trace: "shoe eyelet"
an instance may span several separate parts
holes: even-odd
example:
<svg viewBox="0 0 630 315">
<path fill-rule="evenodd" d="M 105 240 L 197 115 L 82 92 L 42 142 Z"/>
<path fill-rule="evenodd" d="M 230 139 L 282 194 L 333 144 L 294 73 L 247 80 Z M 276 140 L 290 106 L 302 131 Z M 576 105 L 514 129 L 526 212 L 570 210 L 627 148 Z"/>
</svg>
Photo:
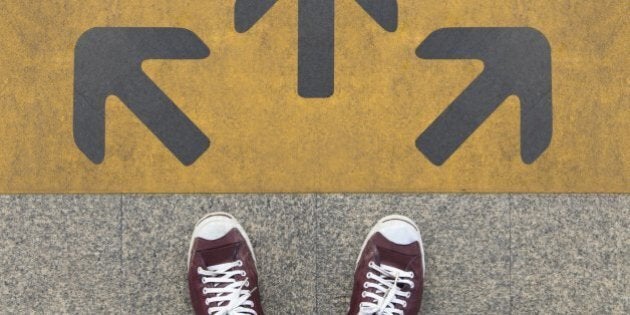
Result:
<svg viewBox="0 0 630 315">
<path fill-rule="evenodd" d="M 368 272 L 366 275 L 366 276 L 368 279 L 372 279 L 373 275 L 371 272 Z"/>
<path fill-rule="evenodd" d="M 410 285 L 410 289 L 413 289 L 415 286 L 412 282 Z"/>
<path fill-rule="evenodd" d="M 372 261 L 370 261 L 368 265 L 369 267 L 373 268 L 377 265 Z"/>
<path fill-rule="evenodd" d="M 366 289 L 370 288 L 369 287 L 367 282 L 364 282 L 363 287 Z"/>
<path fill-rule="evenodd" d="M 403 308 L 406 308 L 407 307 L 407 303 L 403 301 L 402 304 Z"/>
<path fill-rule="evenodd" d="M 410 278 L 414 278 L 414 272 L 411 272 L 410 277 Z"/>
<path fill-rule="evenodd" d="M 248 274 L 244 271 L 241 271 L 240 275 L 244 277 Z"/>
<path fill-rule="evenodd" d="M 364 298 L 366 297 L 366 293 L 364 290 L 361 295 L 363 299 Z"/>
<path fill-rule="evenodd" d="M 238 260 L 237 263 L 238 266 L 243 266 L 243 264 L 242 260 Z"/>
</svg>

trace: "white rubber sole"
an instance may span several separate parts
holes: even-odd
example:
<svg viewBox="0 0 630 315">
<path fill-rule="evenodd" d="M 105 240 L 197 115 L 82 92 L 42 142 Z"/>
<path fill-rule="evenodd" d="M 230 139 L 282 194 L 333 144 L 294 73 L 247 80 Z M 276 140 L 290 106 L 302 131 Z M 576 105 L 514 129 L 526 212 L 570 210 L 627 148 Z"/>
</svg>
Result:
<svg viewBox="0 0 630 315">
<path fill-rule="evenodd" d="M 244 229 L 236 219 L 231 215 L 227 213 L 223 212 L 212 212 L 214 213 L 209 213 L 205 215 L 205 216 L 198 220 L 193 231 L 189 246 L 187 268 L 189 268 L 192 249 L 194 243 L 195 237 L 197 233 L 201 223 L 208 218 L 214 216 L 222 216 L 227 217 L 236 222 L 236 227 L 238 231 L 242 234 L 245 239 L 253 258 L 255 263 L 257 263 L 256 257 L 250 240 L 247 234 Z"/>
<path fill-rule="evenodd" d="M 418 241 L 420 248 L 422 260 L 423 272 L 423 277 L 425 274 L 426 265 L 425 262 L 425 255 L 423 246 L 422 237 L 419 229 L 416 224 L 412 220 L 407 217 L 400 215 L 390 215 L 380 219 L 372 228 L 365 239 L 361 248 L 359 256 L 358 255 L 355 265 L 355 269 L 361 257 L 369 239 L 380 229 L 383 223 L 392 220 L 399 220 L 408 223 L 414 227 L 420 236 L 420 240 Z"/>
</svg>

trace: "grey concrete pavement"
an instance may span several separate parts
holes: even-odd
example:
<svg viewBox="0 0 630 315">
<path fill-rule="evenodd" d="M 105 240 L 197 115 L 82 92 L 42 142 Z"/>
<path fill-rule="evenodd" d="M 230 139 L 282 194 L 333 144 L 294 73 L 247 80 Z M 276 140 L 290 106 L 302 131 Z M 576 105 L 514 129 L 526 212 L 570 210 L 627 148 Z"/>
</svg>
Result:
<svg viewBox="0 0 630 315">
<path fill-rule="evenodd" d="M 422 230 L 428 265 L 423 314 L 519 314 L 542 313 L 625 314 L 630 313 L 630 195 L 463 195 L 441 194 L 413 195 L 157 195 L 153 196 L 115 195 L 50 196 L 46 195 L 0 196 L 0 314 L 95 313 L 133 314 L 138 313 L 190 314 L 185 277 L 186 251 L 195 220 L 208 211 L 226 211 L 234 214 L 248 231 L 257 255 L 264 305 L 268 314 L 341 314 L 346 310 L 354 265 L 362 241 L 372 224 L 383 215 L 401 213 L 414 219 Z"/>
<path fill-rule="evenodd" d="M 120 294 L 122 270 L 121 266 L 120 225 L 120 196 L 23 196 L 15 197 L 1 196 L 0 201 L 0 272 L 2 278 L 0 285 L 0 314 L 22 314 L 85 313 L 88 309 L 98 313 L 119 312 L 121 303 Z"/>
<path fill-rule="evenodd" d="M 630 198 L 621 196 L 600 198 L 583 196 L 552 198 L 539 198 L 532 196 L 512 197 L 510 202 L 512 227 L 511 231 L 512 273 L 512 309 L 514 313 L 523 314 L 544 313 L 550 310 L 558 310 L 565 314 L 574 309 L 577 313 L 588 314 L 630 314 Z"/>
</svg>

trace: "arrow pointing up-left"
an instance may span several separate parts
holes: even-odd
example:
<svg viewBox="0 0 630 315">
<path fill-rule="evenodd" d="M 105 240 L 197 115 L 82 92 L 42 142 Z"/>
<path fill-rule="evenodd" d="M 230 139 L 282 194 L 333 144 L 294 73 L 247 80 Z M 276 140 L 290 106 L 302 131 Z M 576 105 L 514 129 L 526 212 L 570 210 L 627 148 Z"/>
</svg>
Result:
<svg viewBox="0 0 630 315">
<path fill-rule="evenodd" d="M 94 28 L 84 33 L 77 42 L 75 52 L 74 105 L 73 128 L 75 141 L 80 150 L 93 162 L 98 164 L 103 161 L 105 153 L 105 102 L 108 95 L 116 95 L 184 165 L 190 165 L 207 150 L 210 144 L 209 140 L 201 131 L 176 105 L 141 69 L 141 63 L 148 59 L 200 59 L 208 57 L 210 53 L 208 47 L 191 31 L 179 28 Z"/>
</svg>

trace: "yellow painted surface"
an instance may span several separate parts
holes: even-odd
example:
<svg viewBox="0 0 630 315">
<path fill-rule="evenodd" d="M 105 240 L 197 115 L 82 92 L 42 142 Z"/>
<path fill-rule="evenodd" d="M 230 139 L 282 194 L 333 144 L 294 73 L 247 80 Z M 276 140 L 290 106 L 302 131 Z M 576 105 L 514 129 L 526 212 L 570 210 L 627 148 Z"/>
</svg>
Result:
<svg viewBox="0 0 630 315">
<path fill-rule="evenodd" d="M 352 0 L 336 0 L 336 75 L 334 97 L 327 99 L 303 99 L 297 93 L 297 1 L 282 0 L 246 34 L 236 34 L 233 24 L 233 1 L 107 0 L 64 1 L 4 0 L 0 12 L 0 193 L 48 192 L 496 192 L 630 192 L 630 93 L 629 60 L 630 50 L 629 1 L 619 0 L 586 1 L 570 0 L 482 0 L 422 1 L 400 0 L 400 26 L 396 33 L 386 33 Z M 481 62 L 423 60 L 416 57 L 415 49 L 431 32 L 442 27 L 529 26 L 541 30 L 552 45 L 553 73 L 554 130 L 550 148 L 534 163 L 526 166 L 519 157 L 519 103 L 516 97 L 509 98 L 442 167 L 432 165 L 415 147 L 415 139 L 482 70 Z M 74 44 L 81 34 L 94 26 L 148 26 L 181 27 L 192 30 L 211 48 L 211 57 L 202 60 L 146 61 L 142 68 L 212 141 L 211 148 L 190 167 L 181 164 L 115 96 L 107 100 L 106 160 L 98 166 L 90 162 L 73 143 L 72 128 Z"/>
</svg>

